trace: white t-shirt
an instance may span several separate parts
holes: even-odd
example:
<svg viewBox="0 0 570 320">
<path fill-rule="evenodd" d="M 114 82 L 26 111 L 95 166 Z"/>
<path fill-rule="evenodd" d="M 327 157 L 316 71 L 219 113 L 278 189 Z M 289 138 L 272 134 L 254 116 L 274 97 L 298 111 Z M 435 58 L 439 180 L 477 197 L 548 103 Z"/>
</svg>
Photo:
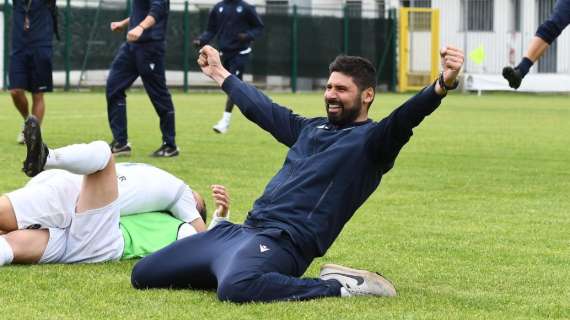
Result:
<svg viewBox="0 0 570 320">
<path fill-rule="evenodd" d="M 122 216 L 138 213 L 158 211 L 170 211 L 176 217 L 186 222 L 190 222 L 199 217 L 192 191 L 182 180 L 163 170 L 150 165 L 138 163 L 117 163 L 116 168 L 119 195 L 117 202 Z M 45 228 L 47 227 L 64 228 L 68 227 L 75 212 L 75 208 L 81 188 L 83 176 L 74 174 L 64 170 L 53 169 L 44 171 L 29 181 L 25 187 L 6 194 L 12 202 L 20 230 L 35 225 Z"/>
</svg>

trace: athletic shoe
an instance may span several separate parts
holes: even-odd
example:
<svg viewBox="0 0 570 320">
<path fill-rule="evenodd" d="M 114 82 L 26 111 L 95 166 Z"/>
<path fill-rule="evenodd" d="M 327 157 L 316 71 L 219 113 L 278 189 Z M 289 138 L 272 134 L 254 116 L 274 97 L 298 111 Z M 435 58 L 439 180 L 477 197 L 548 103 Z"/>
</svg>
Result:
<svg viewBox="0 0 570 320">
<path fill-rule="evenodd" d="M 230 122 L 223 118 L 215 125 L 214 125 L 212 129 L 217 133 L 223 134 L 227 132 L 229 128 Z"/>
<path fill-rule="evenodd" d="M 329 280 L 333 279 L 338 281 L 346 291 L 348 294 L 344 296 L 359 296 L 366 295 L 388 297 L 396 296 L 396 291 L 392 283 L 379 274 L 363 270 L 359 270 L 333 264 L 326 264 L 321 267 L 320 275 L 320 279 L 325 280 Z"/>
<path fill-rule="evenodd" d="M 156 151 L 151 154 L 152 157 L 174 157 L 179 155 L 179 150 L 177 147 L 173 147 L 163 143 Z"/>
<path fill-rule="evenodd" d="M 24 128 L 24 136 L 27 149 L 27 155 L 23 165 L 23 170 L 26 175 L 30 177 L 34 177 L 44 169 L 48 154 L 48 148 L 42 141 L 40 125 L 38 120 L 35 116 L 31 115 L 26 120 Z"/>
<path fill-rule="evenodd" d="M 121 144 L 113 140 L 109 145 L 114 156 L 130 156 L 131 154 L 131 147 L 130 143 L 126 142 Z"/>
<path fill-rule="evenodd" d="M 17 136 L 16 138 L 16 142 L 19 144 L 25 144 L 25 140 L 24 133 L 22 130 Z"/>
<path fill-rule="evenodd" d="M 517 89 L 520 87 L 522 80 L 522 76 L 519 69 L 517 68 L 513 68 L 509 66 L 503 68 L 502 74 L 505 79 L 509 82 L 509 86 L 512 88 Z"/>
</svg>

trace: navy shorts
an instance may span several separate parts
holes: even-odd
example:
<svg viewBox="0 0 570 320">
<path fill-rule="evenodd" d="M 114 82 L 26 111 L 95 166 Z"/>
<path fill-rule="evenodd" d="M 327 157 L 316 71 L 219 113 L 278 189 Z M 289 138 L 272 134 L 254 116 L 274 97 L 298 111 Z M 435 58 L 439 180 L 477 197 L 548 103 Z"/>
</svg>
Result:
<svg viewBox="0 0 570 320">
<path fill-rule="evenodd" d="M 32 48 L 26 48 L 12 51 L 10 55 L 9 76 L 9 89 L 23 89 L 33 93 L 46 92 L 51 92 L 53 89 L 52 66 L 52 59 L 53 49 L 50 47 L 34 47 Z"/>
<path fill-rule="evenodd" d="M 241 80 L 243 80 L 243 75 L 246 65 L 249 60 L 249 54 L 223 54 L 221 57 L 223 66 L 232 74 L 239 78 Z"/>
</svg>

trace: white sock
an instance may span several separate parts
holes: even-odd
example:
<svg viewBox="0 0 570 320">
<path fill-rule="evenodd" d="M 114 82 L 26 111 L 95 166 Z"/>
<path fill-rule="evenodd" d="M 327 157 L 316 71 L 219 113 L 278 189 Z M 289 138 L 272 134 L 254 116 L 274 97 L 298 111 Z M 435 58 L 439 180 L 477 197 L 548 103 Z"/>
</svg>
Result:
<svg viewBox="0 0 570 320">
<path fill-rule="evenodd" d="M 112 155 L 109 145 L 103 141 L 95 141 L 88 144 L 75 144 L 56 149 L 49 149 L 49 153 L 46 162 L 45 169 L 63 169 L 76 174 L 84 175 L 88 175 L 104 169 L 110 160 Z"/>
<path fill-rule="evenodd" d="M 350 297 L 352 296 L 345 287 L 341 287 L 340 289 L 341 297 Z"/>
<path fill-rule="evenodd" d="M 0 236 L 0 266 L 7 265 L 11 264 L 13 260 L 13 251 L 11 247 L 7 241 L 4 236 Z"/>
<path fill-rule="evenodd" d="M 231 119 L 232 113 L 230 112 L 224 112 L 222 120 L 223 119 L 225 122 L 229 123 Z"/>
</svg>

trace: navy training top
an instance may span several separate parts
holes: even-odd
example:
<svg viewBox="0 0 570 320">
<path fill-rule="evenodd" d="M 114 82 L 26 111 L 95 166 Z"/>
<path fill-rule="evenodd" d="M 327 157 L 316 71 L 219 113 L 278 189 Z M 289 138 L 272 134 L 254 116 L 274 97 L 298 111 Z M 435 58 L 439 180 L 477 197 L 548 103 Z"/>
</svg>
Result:
<svg viewBox="0 0 570 320">
<path fill-rule="evenodd" d="M 130 17 L 128 31 L 139 25 L 146 17 L 148 15 L 152 16 L 155 20 L 156 23 L 152 27 L 145 30 L 136 43 L 140 43 L 152 41 L 164 41 L 166 38 L 166 32 L 169 9 L 169 0 L 134 0 L 132 4 L 132 11 Z"/>
<path fill-rule="evenodd" d="M 252 41 L 260 36 L 264 27 L 263 23 L 253 6 L 242 0 L 224 0 L 216 4 L 210 12 L 206 31 L 199 36 L 201 46 L 208 44 L 217 34 L 219 49 L 222 53 L 236 53 L 248 49 Z M 243 40 L 239 40 L 238 33 L 244 33 L 248 36 Z"/>
<path fill-rule="evenodd" d="M 413 134 L 412 129 L 439 106 L 441 98 L 435 91 L 433 85 L 425 88 L 378 123 L 370 120 L 339 127 L 331 124 L 326 117 L 304 118 L 273 102 L 261 92 L 232 75 L 224 81 L 222 88 L 247 118 L 271 134 L 278 141 L 290 148 L 283 166 L 267 185 L 261 197 L 256 200 L 244 224 L 254 227 L 273 227 L 285 230 L 307 260 L 324 255 L 341 231 L 345 224 L 378 186 L 383 175 L 391 169 L 398 154 Z"/>
<path fill-rule="evenodd" d="M 53 38 L 53 20 L 47 0 L 14 0 L 13 5 L 13 13 L 11 31 L 12 50 L 15 51 L 25 48 L 42 47 L 51 47 Z M 28 15 L 30 23 L 30 29 L 27 31 L 24 30 L 24 22 L 26 14 L 26 9 L 29 3 Z"/>
</svg>

